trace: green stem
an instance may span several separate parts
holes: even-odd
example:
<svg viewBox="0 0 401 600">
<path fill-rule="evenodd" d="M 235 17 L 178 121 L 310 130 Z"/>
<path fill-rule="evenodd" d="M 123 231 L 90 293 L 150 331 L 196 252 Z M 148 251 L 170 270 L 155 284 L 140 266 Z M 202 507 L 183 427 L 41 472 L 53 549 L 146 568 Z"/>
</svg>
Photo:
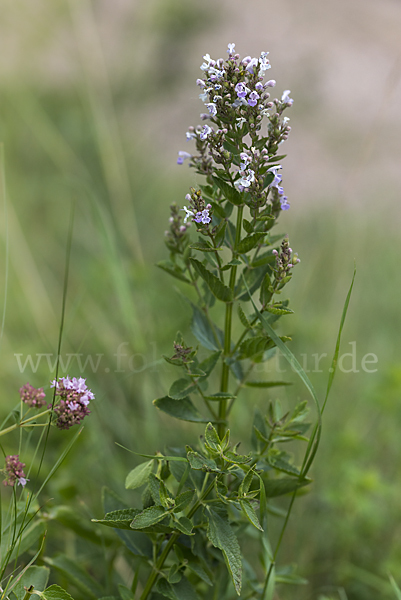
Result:
<svg viewBox="0 0 401 600">
<path fill-rule="evenodd" d="M 226 304 L 225 324 L 224 333 L 224 346 L 223 361 L 220 392 L 228 392 L 229 374 L 229 365 L 224 361 L 231 354 L 231 334 L 232 320 L 233 302 L 231 302 Z M 218 426 L 218 433 L 221 439 L 224 435 L 226 430 L 226 424 L 227 400 L 220 400 L 219 411 L 219 418 L 221 422 Z M 241 234 L 243 211 L 243 205 L 238 206 L 236 229 L 236 234 L 233 251 L 233 258 L 236 258 L 236 250 L 241 238 Z M 231 269 L 229 285 L 230 289 L 234 293 L 236 278 L 237 267 L 235 264 Z"/>
<path fill-rule="evenodd" d="M 0 432 L 0 436 L 4 435 L 20 427 L 24 427 L 28 423 L 33 420 L 37 419 L 42 416 L 51 412 L 51 408 L 43 412 L 33 416 L 20 422 L 21 423 L 16 423 L 1 431 Z M 41 426 L 45 426 L 48 424 L 46 423 L 42 424 L 39 425 Z"/>
<path fill-rule="evenodd" d="M 181 533 L 175 533 L 169 540 L 152 571 L 145 586 L 141 596 L 140 595 L 140 600 L 146 600 L 150 593 L 162 568 L 167 557 L 173 546 L 181 535 Z M 188 513 L 187 517 L 190 519 L 202 504 L 203 501 L 212 490 L 214 486 L 214 478 L 208 487 Z"/>
</svg>

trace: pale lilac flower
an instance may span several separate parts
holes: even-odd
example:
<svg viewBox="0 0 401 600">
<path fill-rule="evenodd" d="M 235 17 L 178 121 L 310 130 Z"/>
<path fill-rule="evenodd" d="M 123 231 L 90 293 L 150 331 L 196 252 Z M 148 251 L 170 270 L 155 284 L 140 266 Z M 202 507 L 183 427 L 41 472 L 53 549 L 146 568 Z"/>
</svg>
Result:
<svg viewBox="0 0 401 600">
<path fill-rule="evenodd" d="M 178 154 L 177 164 L 181 165 L 182 164 L 183 164 L 185 159 L 189 159 L 193 156 L 187 152 L 183 151 L 179 151 Z"/>
<path fill-rule="evenodd" d="M 273 181 L 269 185 L 269 187 L 277 187 L 280 182 L 281 182 L 282 178 L 281 174 L 277 174 L 278 169 L 281 169 L 282 167 L 281 165 L 278 165 L 271 167 L 266 171 L 273 173 L 274 177 Z"/>
<path fill-rule="evenodd" d="M 245 98 L 249 90 L 245 85 L 244 83 L 240 82 L 236 84 L 235 89 L 236 92 L 238 97 L 241 98 Z"/>
<path fill-rule="evenodd" d="M 196 134 L 193 132 L 187 131 L 186 134 L 186 140 L 189 141 L 192 139 L 196 138 Z"/>
<path fill-rule="evenodd" d="M 256 91 L 252 91 L 249 96 L 248 101 L 249 106 L 253 107 L 256 106 L 258 100 L 260 96 L 259 95 Z"/>
<path fill-rule="evenodd" d="M 281 100 L 283 102 L 291 106 L 293 103 L 293 99 L 289 98 L 290 90 L 285 90 L 283 93 Z"/>
<path fill-rule="evenodd" d="M 224 76 L 225 72 L 224 70 L 215 69 L 214 67 L 210 67 L 208 72 L 210 80 L 211 81 L 213 82 L 219 79 Z"/>
<path fill-rule="evenodd" d="M 212 62 L 214 63 L 211 58 L 209 54 L 206 54 L 203 58 L 205 62 L 200 66 L 200 69 L 204 71 L 208 70 Z"/>
<path fill-rule="evenodd" d="M 235 43 L 230 43 L 229 42 L 228 47 L 227 53 L 229 53 L 229 55 L 233 55 L 235 52 L 234 53 Z"/>
<path fill-rule="evenodd" d="M 257 67 L 258 65 L 258 59 L 256 58 L 252 58 L 248 63 L 246 67 L 246 70 L 252 74 L 254 74 L 254 67 Z"/>
<path fill-rule="evenodd" d="M 279 195 L 283 196 L 284 194 L 284 188 L 281 186 L 277 185 L 276 188 Z"/>
<path fill-rule="evenodd" d="M 245 171 L 247 167 L 247 166 L 251 161 L 251 157 L 249 157 L 249 155 L 244 152 L 242 152 L 241 154 L 240 152 L 240 157 L 243 162 L 240 163 L 240 166 L 241 170 Z"/>
<path fill-rule="evenodd" d="M 238 98 L 232 103 L 232 107 L 234 108 L 238 108 L 240 106 L 247 106 L 247 103 L 246 98 Z"/>
<path fill-rule="evenodd" d="M 221 89 L 222 88 L 221 84 L 215 84 L 214 87 L 215 90 L 217 91 Z"/>
<path fill-rule="evenodd" d="M 198 212 L 193 220 L 198 223 L 200 223 L 207 224 L 211 222 L 211 219 L 209 215 L 209 209 L 205 209 L 202 211 Z"/>
<path fill-rule="evenodd" d="M 266 82 L 265 86 L 268 87 L 274 87 L 276 85 L 276 81 L 274 80 L 270 80 Z"/>
<path fill-rule="evenodd" d="M 200 134 L 200 138 L 202 141 L 206 140 L 209 135 L 212 131 L 212 130 L 208 125 L 204 125 Z"/>
<path fill-rule="evenodd" d="M 246 123 L 246 119 L 243 117 L 238 117 L 237 119 L 236 117 L 237 124 L 238 122 L 238 127 L 242 127 L 243 124 Z"/>
<path fill-rule="evenodd" d="M 199 78 L 196 81 L 196 85 L 197 85 L 203 88 L 206 84 L 205 81 Z"/>
<path fill-rule="evenodd" d="M 209 113 L 213 118 L 217 113 L 217 109 L 216 104 L 212 103 L 208 103 L 204 106 L 206 106 L 209 112 Z"/>
<path fill-rule="evenodd" d="M 281 209 L 283 210 L 287 210 L 290 208 L 290 204 L 289 204 L 287 196 L 282 196 L 280 199 Z M 299 260 L 298 262 L 300 262 Z"/>
<path fill-rule="evenodd" d="M 195 216 L 195 213 L 187 208 L 185 205 L 182 209 L 179 210 L 183 210 L 187 213 L 186 214 L 184 218 L 184 223 L 186 223 L 189 217 L 191 217 Z"/>
<path fill-rule="evenodd" d="M 208 95 L 207 91 L 202 92 L 204 93 L 199 94 L 199 99 L 204 103 L 206 103 L 208 99 Z"/>
<path fill-rule="evenodd" d="M 249 169 L 246 171 L 247 175 L 242 176 L 239 180 L 235 181 L 235 185 L 239 187 L 239 188 L 241 192 L 244 188 L 248 188 L 255 179 L 254 172 L 253 170 Z"/>
<path fill-rule="evenodd" d="M 255 85 L 255 89 L 258 91 L 263 91 L 264 87 L 264 86 L 261 82 L 257 82 Z"/>
</svg>

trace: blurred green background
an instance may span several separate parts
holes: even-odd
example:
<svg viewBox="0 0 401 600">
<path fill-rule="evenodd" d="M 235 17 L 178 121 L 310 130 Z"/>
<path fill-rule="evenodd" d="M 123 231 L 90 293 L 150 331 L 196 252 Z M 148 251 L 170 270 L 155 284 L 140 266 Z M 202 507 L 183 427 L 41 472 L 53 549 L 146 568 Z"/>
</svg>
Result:
<svg viewBox="0 0 401 600">
<path fill-rule="evenodd" d="M 311 492 L 298 500 L 280 560 L 297 563 L 310 583 L 305 588 L 280 590 L 280 597 L 302 600 L 321 596 L 359 600 L 392 597 L 387 572 L 401 582 L 401 457 L 400 256 L 400 153 L 401 47 L 399 42 L 400 4 L 394 0 L 340 0 L 334 4 L 310 0 L 257 1 L 129 0 L 3 1 L 0 25 L 0 141 L 4 144 L 7 202 L 1 197 L 1 297 L 6 316 L 1 346 L 1 410 L 4 415 L 18 401 L 18 388 L 28 380 L 35 386 L 46 386 L 53 373 L 46 360 L 55 361 L 61 309 L 65 255 L 71 201 L 77 201 L 62 356 L 79 353 L 83 362 L 90 355 L 94 362 L 81 370 L 73 357 L 67 373 L 85 376 L 97 399 L 81 437 L 48 488 L 49 507 L 60 502 L 73 506 L 85 520 L 101 515 L 100 488 L 104 483 L 131 502 L 132 494 L 123 491 L 124 476 L 138 461 L 113 442 L 150 454 L 178 440 L 171 422 L 152 407 L 152 399 L 163 395 L 176 374 L 160 357 L 170 353 L 176 331 L 189 332 L 190 311 L 176 290 L 185 288 L 152 265 L 167 256 L 163 240 L 172 201 L 182 205 L 189 186 L 198 182 L 191 170 L 175 165 L 178 149 L 189 149 L 184 135 L 188 125 L 196 125 L 202 108 L 195 83 L 203 55 L 224 56 L 229 41 L 242 56 L 270 50 L 271 77 L 277 80 L 277 95 L 289 87 L 295 100 L 291 113 L 292 132 L 285 149 L 284 184 L 292 207 L 279 224 L 302 259 L 290 287 L 295 314 L 289 321 L 295 355 L 305 355 L 307 369 L 314 371 L 314 354 L 332 354 L 343 302 L 356 264 L 358 271 L 341 350 L 356 355 L 344 357 L 326 413 L 321 448 L 314 468 Z M 100 550 L 50 522 L 46 553 L 61 551 L 79 559 L 97 579 L 101 576 Z M 245 401 L 233 411 L 233 436 L 248 435 L 253 416 Z M 49 467 L 73 434 L 53 432 L 46 463 Z M 325 356 L 310 377 L 323 394 L 330 360 Z M 196 426 L 184 424 L 178 428 L 185 444 L 202 432 Z M 129 580 L 129 565 L 121 554 L 115 562 L 121 581 Z M 287 393 L 289 402 L 304 398 L 304 390 L 296 384 Z M 375 354 L 378 363 L 362 366 L 366 354 Z M 268 400 L 264 391 L 257 400 L 262 408 Z M 13 452 L 13 438 L 4 447 Z"/>
</svg>

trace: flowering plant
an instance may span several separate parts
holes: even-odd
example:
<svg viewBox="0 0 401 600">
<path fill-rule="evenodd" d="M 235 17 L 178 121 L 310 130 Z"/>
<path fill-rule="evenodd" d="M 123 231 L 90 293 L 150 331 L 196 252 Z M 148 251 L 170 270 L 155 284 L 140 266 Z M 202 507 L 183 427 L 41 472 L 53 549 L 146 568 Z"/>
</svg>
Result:
<svg viewBox="0 0 401 600">
<path fill-rule="evenodd" d="M 178 165 L 186 160 L 206 182 L 197 189 L 191 188 L 183 208 L 173 205 L 166 240 L 171 259 L 157 263 L 160 268 L 191 287 L 192 332 L 203 349 L 191 346 L 181 334 L 177 334 L 173 355 L 164 359 L 181 373 L 166 395 L 153 403 L 165 415 L 205 426 L 197 443 L 146 456 L 149 460 L 133 469 L 126 478 L 127 489 L 144 488 L 141 508 L 130 508 L 106 490 L 104 497 L 105 517 L 96 522 L 114 528 L 135 558 L 136 573 L 130 590 L 120 590 L 121 597 L 188 599 L 208 596 L 213 585 L 213 598 L 272 598 L 277 583 L 303 583 L 291 567 L 276 567 L 276 559 L 297 492 L 311 483 L 308 474 L 319 444 L 323 406 L 318 402 L 313 386 L 287 345 L 291 338 L 275 332 L 281 318 L 293 312 L 282 295 L 299 260 L 292 250 L 287 236 L 271 234 L 273 228 L 290 204 L 282 186 L 281 161 L 285 158 L 277 152 L 291 131 L 285 113 L 293 103 L 288 89 L 280 97 L 271 99 L 269 91 L 277 82 L 263 79 L 270 66 L 266 51 L 257 58 L 241 58 L 229 43 L 227 59 L 212 60 L 206 53 L 201 69 L 204 76 L 197 80 L 207 112 L 200 115 L 205 124 L 188 130 L 186 138 L 195 145 L 195 152 L 179 151 Z M 289 384 L 284 381 L 254 379 L 255 366 L 271 359 L 279 349 L 308 389 L 316 412 L 314 423 L 304 422 L 308 412 L 307 400 L 283 410 L 279 402 L 271 398 L 263 413 L 256 407 L 249 448 L 239 453 L 239 441 L 230 439 L 229 417 L 241 393 L 270 390 Z M 286 449 L 291 441 L 305 448 L 299 465 Z M 270 535 L 270 520 L 283 519 L 277 540 Z M 273 503 L 275 498 L 290 494 L 290 501 L 285 512 Z M 327 393 L 332 383 L 339 346 L 341 327 Z M 197 240 L 190 236 L 191 229 L 197 232 Z M 240 551 L 246 545 L 246 558 Z M 260 553 L 253 548 L 260 543 Z"/>
</svg>

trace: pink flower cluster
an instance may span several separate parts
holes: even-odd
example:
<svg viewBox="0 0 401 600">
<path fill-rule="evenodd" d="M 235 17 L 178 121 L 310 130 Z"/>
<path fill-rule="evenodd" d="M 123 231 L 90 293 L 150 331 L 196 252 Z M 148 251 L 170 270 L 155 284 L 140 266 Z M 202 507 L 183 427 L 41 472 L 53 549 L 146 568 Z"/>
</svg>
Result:
<svg viewBox="0 0 401 600">
<path fill-rule="evenodd" d="M 51 387 L 56 387 L 56 396 L 60 396 L 60 401 L 54 406 L 54 412 L 57 416 L 56 425 L 59 429 L 68 429 L 74 425 L 80 423 L 90 412 L 88 408 L 89 401 L 94 399 L 94 394 L 87 388 L 85 379 L 81 378 L 77 379 L 75 377 L 71 379 L 67 376 L 51 382 Z"/>
<path fill-rule="evenodd" d="M 30 383 L 26 383 L 25 385 L 21 387 L 19 391 L 20 395 L 22 401 L 31 407 L 38 408 L 44 406 L 46 402 L 45 399 L 45 393 L 43 392 L 43 388 L 35 389 Z"/>
<path fill-rule="evenodd" d="M 19 461 L 19 455 L 9 455 L 5 458 L 6 462 L 4 471 L 7 478 L 2 482 L 6 486 L 13 486 L 17 482 L 23 487 L 25 486 L 28 480 L 26 478 L 23 470 L 25 466 L 25 464 Z"/>
</svg>

